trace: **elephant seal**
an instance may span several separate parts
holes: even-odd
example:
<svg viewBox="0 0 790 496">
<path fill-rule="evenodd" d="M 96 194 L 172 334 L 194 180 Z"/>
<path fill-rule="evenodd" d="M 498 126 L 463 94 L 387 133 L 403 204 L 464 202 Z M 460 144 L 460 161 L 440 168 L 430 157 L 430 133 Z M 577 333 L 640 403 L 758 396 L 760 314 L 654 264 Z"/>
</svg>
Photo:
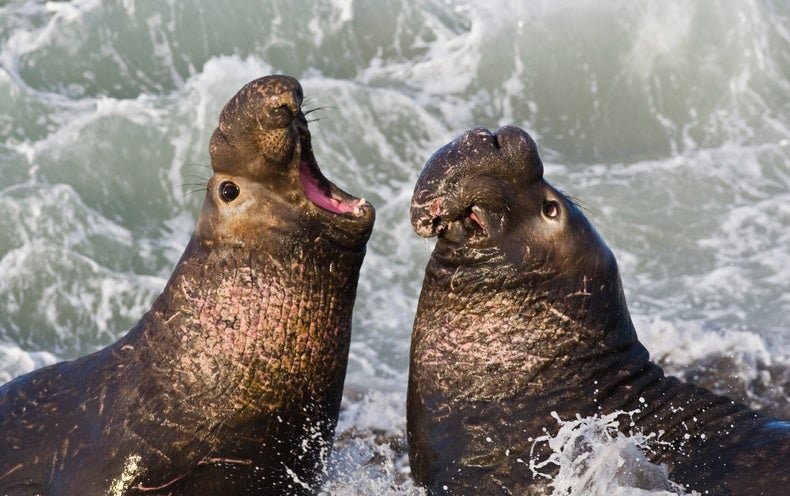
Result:
<svg viewBox="0 0 790 496">
<path fill-rule="evenodd" d="M 283 76 L 268 76 L 248 83 L 224 106 L 209 146 L 213 172 L 196 228 L 166 287 L 137 325 L 115 343 L 95 353 L 23 375 L 0 388 L 0 494 L 19 495 L 276 495 L 315 494 L 337 421 L 349 348 L 351 319 L 359 272 L 375 216 L 373 206 L 340 190 L 322 175 L 314 158 L 298 80 Z"/>
<path fill-rule="evenodd" d="M 785 495 L 790 485 L 790 423 L 769 419 L 727 398 L 665 375 L 638 340 L 628 312 L 615 257 L 576 205 L 543 179 L 543 167 L 533 140 L 520 128 L 506 126 L 495 133 L 479 128 L 470 130 L 432 155 L 418 179 L 411 205 L 411 222 L 419 236 L 439 236 L 427 266 L 415 320 L 411 346 L 407 412 L 408 444 L 413 477 L 433 495 L 503 495 L 544 494 L 550 490 L 548 480 L 533 473 L 528 465 L 531 456 L 545 457 L 536 438 L 559 428 L 552 412 L 565 419 L 634 410 L 633 426 L 622 425 L 624 431 L 662 434 L 649 455 L 652 461 L 668 465 L 672 480 L 709 495 Z"/>
</svg>

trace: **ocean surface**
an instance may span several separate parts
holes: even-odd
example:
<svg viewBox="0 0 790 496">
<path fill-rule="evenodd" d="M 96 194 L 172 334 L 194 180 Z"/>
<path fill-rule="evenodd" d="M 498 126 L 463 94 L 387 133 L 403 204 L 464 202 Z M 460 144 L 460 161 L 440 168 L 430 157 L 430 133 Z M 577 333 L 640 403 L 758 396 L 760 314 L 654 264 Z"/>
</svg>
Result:
<svg viewBox="0 0 790 496">
<path fill-rule="evenodd" d="M 471 126 L 519 125 L 537 140 L 549 181 L 579 200 L 618 258 L 629 306 L 641 339 L 664 369 L 776 415 L 790 419 L 790 6 L 783 0 L 544 0 L 506 1 L 398 0 L 270 1 L 0 0 L 0 383 L 54 361 L 77 357 L 113 342 L 139 320 L 162 289 L 191 234 L 210 172 L 207 145 L 222 106 L 243 84 L 264 74 L 283 73 L 299 77 L 316 121 L 310 124 L 319 165 L 334 182 L 377 206 L 377 221 L 361 274 L 344 402 L 325 495 L 421 495 L 410 483 L 404 439 L 406 383 L 410 334 L 424 267 L 434 243 L 413 235 L 408 218 L 409 198 L 422 165 L 435 150 Z M 562 468 L 554 483 L 559 494 L 671 494 L 617 474 L 618 460 L 666 480 L 666 473 L 639 457 L 644 440 L 619 436 L 611 428 L 618 418 L 564 419 L 563 433 L 551 442 Z M 568 449 L 582 435 L 593 454 L 583 463 Z"/>
</svg>

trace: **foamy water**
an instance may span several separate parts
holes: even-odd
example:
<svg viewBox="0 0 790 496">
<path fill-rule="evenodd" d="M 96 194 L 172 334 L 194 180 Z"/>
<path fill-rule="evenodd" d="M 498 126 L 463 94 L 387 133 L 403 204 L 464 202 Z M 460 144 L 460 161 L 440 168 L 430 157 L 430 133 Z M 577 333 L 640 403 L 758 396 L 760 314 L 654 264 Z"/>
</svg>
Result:
<svg viewBox="0 0 790 496">
<path fill-rule="evenodd" d="M 0 7 L 0 382 L 57 360 L 75 357 L 115 341 L 141 317 L 161 290 L 193 230 L 209 170 L 207 144 L 222 105 L 246 82 L 267 73 L 284 73 L 299 77 L 317 121 L 310 124 L 319 165 L 336 183 L 377 206 L 377 221 L 360 279 L 346 394 L 325 494 L 420 494 L 410 483 L 404 440 L 409 337 L 423 270 L 433 244 L 414 235 L 408 221 L 408 202 L 418 173 L 432 152 L 469 127 L 515 124 L 531 132 L 545 161 L 547 179 L 579 200 L 617 256 L 631 312 L 641 338 L 664 368 L 777 415 L 790 418 L 790 332 L 790 75 L 790 8 L 781 2 L 579 0 L 510 2 L 410 1 L 389 2 L 311 1 L 154 2 L 79 0 L 52 2 L 12 0 Z M 552 442 L 561 470 L 554 485 L 561 494 L 663 494 L 676 490 L 661 471 L 637 455 L 650 439 L 621 437 L 607 427 L 619 419 L 560 419 L 573 435 Z M 612 477 L 616 470 L 602 462 L 619 458 L 643 468 L 649 483 Z M 577 463 L 573 438 L 583 434 L 593 463 Z"/>
</svg>

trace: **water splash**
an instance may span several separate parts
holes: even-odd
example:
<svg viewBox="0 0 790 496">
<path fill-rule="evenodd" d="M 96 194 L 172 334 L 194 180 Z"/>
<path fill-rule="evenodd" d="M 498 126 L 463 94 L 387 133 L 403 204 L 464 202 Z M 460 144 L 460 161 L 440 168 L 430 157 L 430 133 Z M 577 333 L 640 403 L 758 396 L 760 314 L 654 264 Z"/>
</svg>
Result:
<svg viewBox="0 0 790 496">
<path fill-rule="evenodd" d="M 622 421 L 633 426 L 631 418 L 634 412 L 619 411 L 610 414 L 583 418 L 578 416 L 573 420 L 563 420 L 555 413 L 551 413 L 561 427 L 555 436 L 547 434 L 536 439 L 535 444 L 547 443 L 552 452 L 546 460 L 529 460 L 529 466 L 534 476 L 549 479 L 553 494 L 573 496 L 640 495 L 699 495 L 695 492 L 687 493 L 682 487 L 669 479 L 667 467 L 650 463 L 645 454 L 653 444 L 661 442 L 655 434 L 634 433 L 628 436 L 620 431 Z M 552 467 L 559 467 L 558 473 L 553 475 L 543 472 Z"/>
</svg>

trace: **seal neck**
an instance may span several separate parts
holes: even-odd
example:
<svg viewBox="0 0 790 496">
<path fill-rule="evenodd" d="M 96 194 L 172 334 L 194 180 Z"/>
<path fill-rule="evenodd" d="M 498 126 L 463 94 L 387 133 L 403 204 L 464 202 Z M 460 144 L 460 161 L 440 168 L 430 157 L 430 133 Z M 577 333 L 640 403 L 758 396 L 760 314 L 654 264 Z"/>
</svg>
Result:
<svg viewBox="0 0 790 496">
<path fill-rule="evenodd" d="M 545 393 L 552 388 L 563 390 L 570 384 L 594 380 L 595 374 L 620 369 L 626 364 L 641 366 L 648 362 L 648 354 L 638 340 L 630 318 L 618 276 L 603 278 L 596 285 L 563 281 L 560 276 L 522 272 L 519 281 L 515 271 L 496 274 L 503 283 L 497 287 L 485 282 L 493 278 L 485 277 L 475 280 L 467 273 L 462 280 L 452 266 L 438 263 L 433 259 L 429 264 L 419 302 L 412 339 L 412 362 L 417 361 L 423 370 L 430 370 L 451 387 L 469 389 L 470 396 L 483 398 L 494 394 L 501 398 Z M 469 383 L 470 373 L 481 379 Z"/>
<path fill-rule="evenodd" d="M 289 405 L 315 404 L 320 410 L 335 411 L 339 405 L 345 373 L 350 337 L 352 310 L 362 257 L 348 252 L 333 252 L 306 245 L 294 246 L 288 257 L 233 247 L 203 246 L 192 238 L 164 291 L 148 314 L 147 325 L 138 331 L 142 336 L 141 342 L 153 342 L 150 359 L 156 366 L 182 375 L 182 384 L 189 384 L 195 409 L 225 410 L 230 416 L 242 414 L 246 418 L 289 410 Z"/>
</svg>

